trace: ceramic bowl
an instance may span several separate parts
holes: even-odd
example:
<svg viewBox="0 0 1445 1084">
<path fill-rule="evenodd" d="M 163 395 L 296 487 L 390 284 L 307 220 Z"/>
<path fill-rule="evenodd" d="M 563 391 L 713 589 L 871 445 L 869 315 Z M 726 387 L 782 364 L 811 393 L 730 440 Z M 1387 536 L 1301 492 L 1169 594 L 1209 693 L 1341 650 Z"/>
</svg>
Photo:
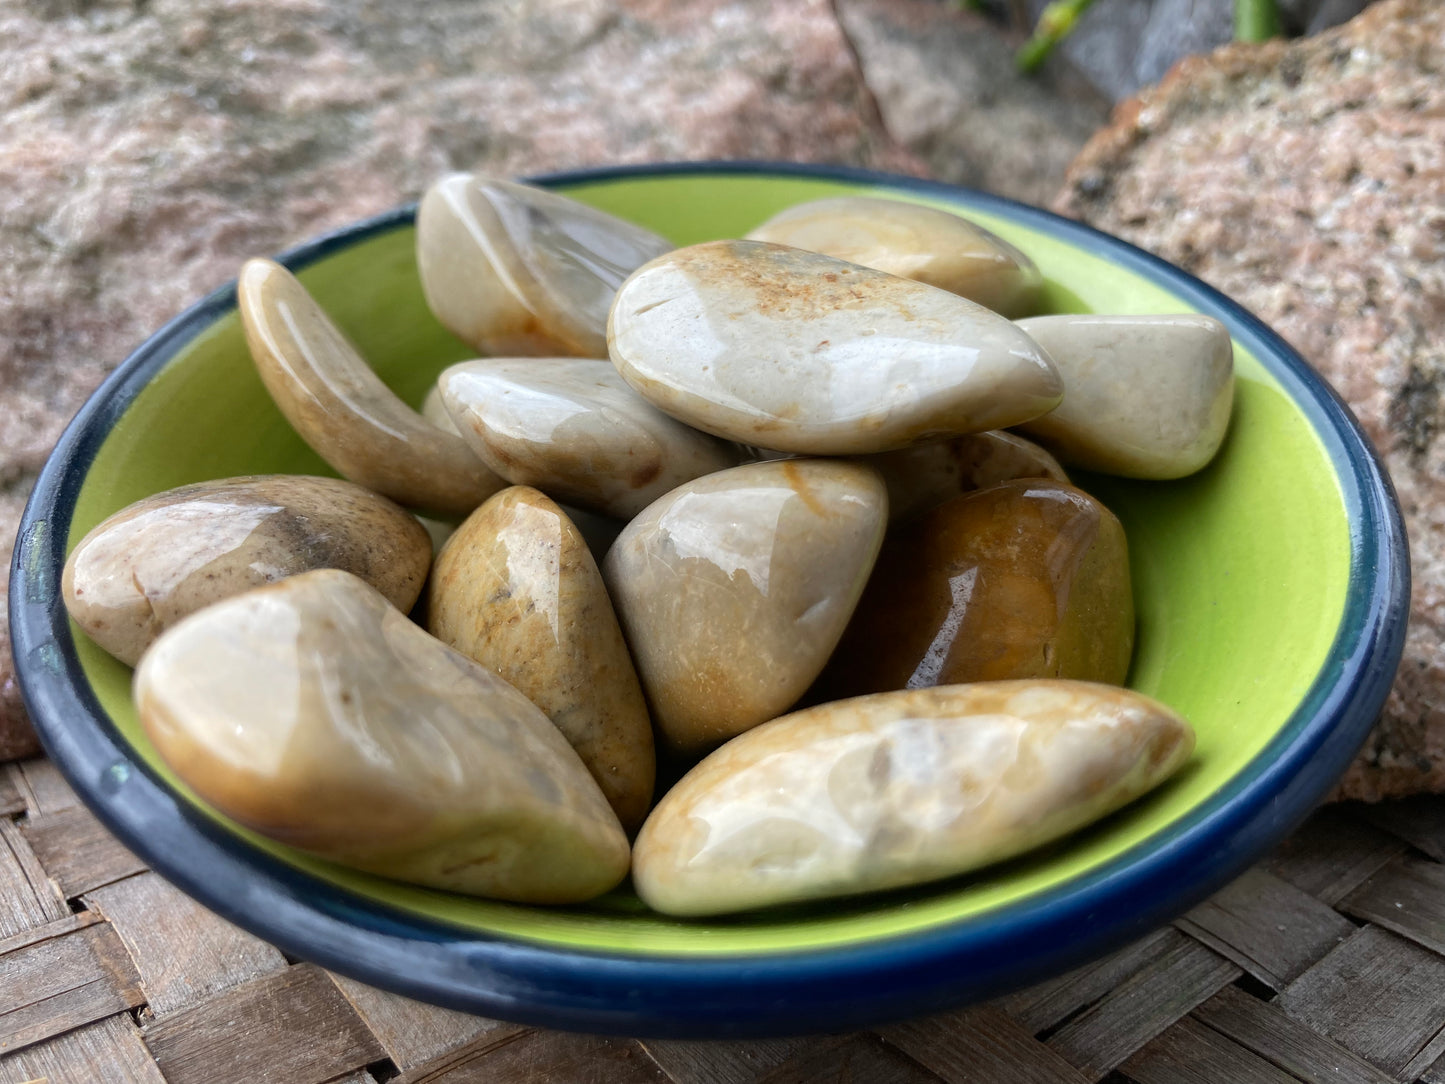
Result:
<svg viewBox="0 0 1445 1084">
<path fill-rule="evenodd" d="M 1188 480 L 1160 484 L 1083 475 L 1080 480 L 1120 516 L 1130 537 L 1139 626 L 1130 684 L 1181 711 L 1198 729 L 1198 750 L 1186 770 L 1156 793 L 1057 845 L 976 874 L 904 891 L 707 921 L 672 920 L 649 912 L 625 889 L 584 907 L 541 908 L 478 900 L 401 885 L 329 865 L 255 836 L 202 807 L 155 756 L 131 708 L 128 672 L 69 624 L 57 588 L 67 549 L 109 513 L 154 492 L 198 480 L 266 472 L 330 473 L 273 408 L 248 357 L 229 286 L 202 300 L 142 345 L 96 393 L 65 433 L 38 482 L 21 528 L 10 592 L 14 646 L 23 692 L 48 752 L 101 820 L 150 865 L 212 909 L 292 954 L 406 995 L 499 1018 L 580 1030 L 650 1036 L 736 1036 L 853 1028 L 987 997 L 1081 963 L 1175 916 L 1243 870 L 1298 822 L 1341 774 L 1381 707 L 1400 656 L 1409 573 L 1399 513 L 1389 484 L 1350 412 L 1286 344 L 1243 309 L 1187 274 L 1122 242 L 1035 208 L 939 184 L 839 169 L 747 164 L 700 164 L 618 169 L 544 177 L 540 182 L 686 243 L 740 235 L 781 208 L 809 198 L 865 192 L 963 212 L 1028 252 L 1046 273 L 1048 311 L 1135 313 L 1199 311 L 1222 319 L 1234 335 L 1238 382 L 1233 424 L 1217 461 Z M 437 372 L 470 352 L 430 317 L 415 275 L 412 208 L 404 208 L 309 243 L 282 257 L 403 398 L 417 404 Z"/>
</svg>

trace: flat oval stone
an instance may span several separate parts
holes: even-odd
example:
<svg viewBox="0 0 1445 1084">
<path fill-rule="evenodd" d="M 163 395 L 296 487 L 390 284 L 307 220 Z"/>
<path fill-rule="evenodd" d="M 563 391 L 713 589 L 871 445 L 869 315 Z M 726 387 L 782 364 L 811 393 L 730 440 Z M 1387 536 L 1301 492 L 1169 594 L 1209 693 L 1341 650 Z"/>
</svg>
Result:
<svg viewBox="0 0 1445 1084">
<path fill-rule="evenodd" d="M 474 451 L 492 470 L 516 484 L 533 486 L 557 499 L 605 515 L 629 520 L 665 493 L 690 480 L 736 465 L 742 457 L 736 448 L 667 416 L 638 396 L 608 362 L 560 358 L 482 359 L 452 366 L 438 379 L 446 406 Z"/>
<path fill-rule="evenodd" d="M 1187 314 L 1139 316 L 1048 316 L 1019 321 L 1019 325 L 1042 345 L 1058 365 L 1065 387 L 1064 401 L 1052 412 L 1024 424 L 1025 431 L 1049 447 L 1067 465 L 1129 477 L 1164 480 L 1182 477 L 1199 470 L 1213 458 L 1226 435 L 1233 402 L 1233 360 L 1231 339 L 1223 324 L 1209 316 Z"/>
<path fill-rule="evenodd" d="M 944 687 L 888 693 L 819 706 L 778 719 L 733 740 L 696 766 L 659 802 L 635 842 L 632 879 L 641 898 L 656 911 L 679 916 L 707 915 L 918 884 L 967 872 L 1060 838 L 1124 806 L 1172 775 L 1191 755 L 1195 737 L 1188 723 L 1159 702 L 1132 691 L 1080 682 L 1039 680 Z"/>
<path fill-rule="evenodd" d="M 536 489 L 520 486 L 502 490 L 480 507 L 460 526 L 438 558 L 429 584 L 427 628 L 434 636 L 501 676 L 542 709 L 576 750 L 627 830 L 636 831 L 651 805 L 655 768 L 651 723 L 633 664 L 599 571 L 583 537 L 557 505 Z"/>
<path fill-rule="evenodd" d="M 179 623 L 156 642 L 138 668 L 133 691 L 141 721 L 163 759 L 205 802 L 260 834 L 341 864 L 428 887 L 522 902 L 561 903 L 583 901 L 611 889 L 628 871 L 628 840 L 597 785 L 558 729 L 525 696 L 488 670 L 431 637 L 362 581 L 342 571 L 307 573 L 217 604 Z"/>
<path fill-rule="evenodd" d="M 674 247 L 664 238 L 638 226 L 544 189 L 482 176 L 455 173 L 432 186 L 423 197 L 417 215 L 417 263 L 427 300 L 441 323 L 480 352 L 493 355 L 562 355 L 606 358 L 606 317 L 617 288 L 634 269 Z"/>
<path fill-rule="evenodd" d="M 1043 279 L 1033 260 L 997 235 L 958 215 L 936 208 L 875 197 L 836 197 L 799 204 L 782 211 L 746 235 L 747 239 L 781 244 L 813 251 L 950 291 L 1013 319 L 1037 311 Z"/>
<path fill-rule="evenodd" d="M 821 670 L 849 619 L 879 549 L 886 518 L 886 493 L 876 471 L 855 463 L 821 460 L 786 460 L 744 465 L 690 482 L 657 501 L 626 527 L 603 562 L 603 571 L 661 735 L 679 753 L 697 753 L 782 713 L 795 703 Z"/>
<path fill-rule="evenodd" d="M 291 272 L 270 260 L 252 258 L 243 267 L 238 282 L 238 305 L 254 364 L 277 406 L 306 443 L 342 475 L 403 505 L 461 518 L 504 485 L 456 435 L 440 430 L 404 403 L 382 382 Z"/>
<path fill-rule="evenodd" d="M 830 699 L 905 688 L 1023 678 L 1065 678 L 1117 684 L 1124 682 L 1132 655 L 1135 622 L 1126 538 L 1119 520 L 1093 497 L 1071 486 L 1047 480 L 1016 480 L 955 498 L 890 532 L 857 610 L 819 684 L 819 696 Z"/>
<path fill-rule="evenodd" d="M 1047 478 L 1067 483 L 1069 479 L 1055 458 L 1041 446 L 1009 432 L 989 431 L 867 457 L 867 462 L 881 473 L 888 488 L 891 522 L 899 522 L 929 510 L 953 497 L 1010 480 L 1024 478 Z"/>
<path fill-rule="evenodd" d="M 62 576 L 62 595 L 70 615 L 90 638 L 117 658 L 131 666 L 165 629 L 205 606 L 256 587 L 317 568 L 340 568 L 363 578 L 403 611 L 409 610 L 418 597 L 432 559 L 429 533 L 407 511 L 359 486 L 336 479 L 302 476 L 247 476 L 185 486 L 148 497 L 112 515 L 89 532 L 69 555 Z"/>
<path fill-rule="evenodd" d="M 628 383 L 657 407 L 697 428 L 747 445 L 812 455 L 870 453 L 1020 423 L 1054 407 L 1063 390 L 1051 361 L 1017 326 L 985 308 L 934 287 L 801 250 L 752 241 L 719 241 L 678 250 L 641 267 L 619 290 L 609 322 L 610 357 Z"/>
</svg>

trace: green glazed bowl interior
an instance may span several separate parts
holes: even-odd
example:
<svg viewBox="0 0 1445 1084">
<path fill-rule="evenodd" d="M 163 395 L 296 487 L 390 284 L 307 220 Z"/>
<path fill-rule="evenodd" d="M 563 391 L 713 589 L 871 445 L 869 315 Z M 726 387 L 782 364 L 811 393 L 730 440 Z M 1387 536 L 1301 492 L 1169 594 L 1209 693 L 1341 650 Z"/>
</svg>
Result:
<svg viewBox="0 0 1445 1084">
<path fill-rule="evenodd" d="M 469 898 L 402 885 L 334 866 L 251 834 L 201 806 L 157 756 L 138 723 L 130 698 L 130 672 L 71 627 L 82 677 L 135 759 L 177 795 L 179 815 L 205 821 L 302 874 L 296 883 L 337 888 L 358 907 L 471 936 L 624 958 L 733 959 L 849 949 L 979 924 L 1168 849 L 1175 836 L 1259 772 L 1307 721 L 1304 707 L 1331 672 L 1358 558 L 1337 456 L 1276 374 L 1236 337 L 1236 407 L 1218 459 L 1193 477 L 1163 484 L 1083 474 L 1076 480 L 1118 514 L 1128 533 L 1138 616 L 1137 649 L 1128 685 L 1177 709 L 1197 728 L 1198 746 L 1189 766 L 1166 786 L 1103 822 L 1048 848 L 968 876 L 905 891 L 706 921 L 676 920 L 648 912 L 626 888 L 584 907 L 539 908 Z M 1031 255 L 1047 276 L 1045 312 L 1141 313 L 1196 311 L 1199 298 L 1138 261 L 1132 265 L 1011 206 L 868 176 L 699 170 L 622 173 L 560 184 L 566 194 L 661 232 L 679 245 L 739 236 L 789 204 L 829 195 L 879 195 L 961 211 Z M 53 523 L 71 546 L 104 518 L 135 500 L 185 483 L 259 472 L 334 474 L 295 434 L 270 401 L 252 365 L 234 308 L 220 305 L 217 318 L 184 343 L 114 420 L 80 481 L 70 523 Z M 410 219 L 405 216 L 313 251 L 298 276 L 398 395 L 417 406 L 441 368 L 472 354 L 428 313 L 416 274 Z"/>
</svg>

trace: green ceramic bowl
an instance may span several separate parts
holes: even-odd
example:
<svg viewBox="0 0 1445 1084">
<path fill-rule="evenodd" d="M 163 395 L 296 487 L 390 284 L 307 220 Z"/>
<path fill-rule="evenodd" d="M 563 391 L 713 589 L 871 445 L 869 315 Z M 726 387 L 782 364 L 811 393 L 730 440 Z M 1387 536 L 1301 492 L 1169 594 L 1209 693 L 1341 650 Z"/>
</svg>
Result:
<svg viewBox="0 0 1445 1084">
<path fill-rule="evenodd" d="M 467 898 L 406 886 L 336 867 L 253 835 L 202 807 L 158 759 L 138 724 L 129 696 L 130 673 L 68 624 L 56 587 L 67 549 L 103 518 L 139 498 L 195 480 L 268 472 L 330 473 L 275 410 L 250 362 L 229 287 L 196 305 L 140 348 L 102 387 L 65 434 L 37 488 L 22 528 L 11 588 L 13 634 L 22 687 L 48 750 L 101 819 L 160 872 L 226 917 L 295 954 L 405 994 L 498 1017 L 578 1029 L 652 1035 L 752 1034 L 852 1027 L 982 997 L 1081 962 L 1184 910 L 1258 857 L 1323 795 L 1360 744 L 1384 699 L 1401 650 L 1408 570 L 1394 495 L 1351 415 L 1288 347 L 1242 309 L 1186 274 L 1121 242 L 1036 209 L 942 185 L 836 169 L 730 164 L 626 169 L 544 178 L 546 184 L 685 243 L 740 235 L 785 206 L 815 197 L 869 193 L 962 211 L 1031 254 L 1046 274 L 1049 311 L 1124 313 L 1205 312 L 1226 322 L 1234 336 L 1238 379 L 1233 424 L 1217 461 L 1193 478 L 1165 484 L 1086 476 L 1080 480 L 1120 516 L 1130 537 L 1139 626 L 1130 685 L 1176 708 L 1196 725 L 1199 746 L 1189 767 L 1161 790 L 1069 840 L 999 867 L 917 889 L 704 922 L 652 915 L 626 890 L 583 907 L 539 908 Z M 414 265 L 410 207 L 309 244 L 284 258 L 393 388 L 416 404 L 442 367 L 470 354 L 428 314 Z"/>
</svg>

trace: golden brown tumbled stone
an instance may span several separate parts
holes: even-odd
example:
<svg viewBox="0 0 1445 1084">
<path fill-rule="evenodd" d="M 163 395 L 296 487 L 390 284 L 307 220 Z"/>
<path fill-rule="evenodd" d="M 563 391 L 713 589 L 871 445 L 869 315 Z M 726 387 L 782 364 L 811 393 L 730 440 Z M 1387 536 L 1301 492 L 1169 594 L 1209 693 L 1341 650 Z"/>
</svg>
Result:
<svg viewBox="0 0 1445 1084">
<path fill-rule="evenodd" d="M 661 736 L 680 753 L 697 753 L 788 710 L 817 676 L 851 615 L 881 542 L 886 516 L 886 494 L 879 475 L 866 465 L 836 460 L 802 459 L 748 464 L 692 481 L 659 499 L 626 527 L 603 562 L 603 571 Z"/>
<path fill-rule="evenodd" d="M 479 175 L 453 174 L 436 183 L 424 194 L 417 215 L 417 265 L 429 305 L 441 323 L 480 352 L 491 355 L 560 355 L 605 358 L 607 312 L 618 286 L 635 268 L 673 247 L 657 234 L 559 194 L 528 185 Z"/>
<path fill-rule="evenodd" d="M 133 692 L 141 720 L 161 757 L 206 803 L 263 835 L 342 864 L 429 887 L 523 902 L 562 903 L 586 900 L 616 886 L 628 869 L 628 842 L 606 799 L 560 731 L 525 696 L 485 668 L 429 636 L 362 581 L 344 572 L 325 570 L 304 574 L 218 603 L 174 626 L 150 648 L 137 671 Z"/>
<path fill-rule="evenodd" d="M 1069 482 L 1063 469 L 1049 452 L 1032 442 L 1009 432 L 993 430 L 867 457 L 866 462 L 880 471 L 888 488 L 890 520 L 896 523 L 920 514 L 957 495 L 1018 478 L 1048 478 L 1062 482 Z"/>
<path fill-rule="evenodd" d="M 820 253 L 948 290 L 1013 319 L 1036 311 L 1043 279 L 1034 261 L 997 235 L 958 215 L 935 208 L 878 197 L 837 197 L 801 203 L 779 213 L 746 235 L 748 239 L 782 244 Z"/>
<path fill-rule="evenodd" d="M 633 880 L 641 898 L 656 910 L 675 915 L 705 915 L 917 884 L 966 872 L 1059 838 L 1127 804 L 1164 780 L 1188 760 L 1195 738 L 1188 723 L 1159 702 L 1125 689 L 1074 681 L 1025 680 L 892 692 L 821 705 L 765 724 L 729 742 L 700 763 L 663 797 L 640 832 L 634 849 Z"/>
<path fill-rule="evenodd" d="M 202 607 L 284 577 L 319 568 L 340 568 L 363 578 L 403 611 L 409 610 L 418 597 L 432 559 L 429 534 L 415 518 L 391 502 L 347 481 L 310 476 L 248 476 L 184 486 L 152 496 L 122 509 L 91 530 L 71 552 L 62 575 L 62 594 L 70 615 L 88 636 L 117 658 L 133 667 L 147 647 L 168 627 Z"/>
<path fill-rule="evenodd" d="M 482 463 L 459 436 L 439 429 L 400 400 L 373 371 L 296 278 L 274 261 L 253 258 L 244 265 L 238 281 L 238 306 L 253 360 L 273 400 L 300 436 L 331 466 L 344 476 L 402 504 L 446 516 L 462 517 L 506 484 Z"/>
<path fill-rule="evenodd" d="M 436 637 L 501 676 L 540 707 L 575 748 L 626 828 L 635 832 L 651 804 L 655 765 L 651 726 L 638 679 L 597 566 L 581 534 L 557 505 L 536 489 L 518 485 L 501 491 L 476 510 L 457 530 L 438 557 L 428 590 L 428 629 Z"/>
<path fill-rule="evenodd" d="M 819 685 L 820 698 L 829 699 L 896 689 L 1018 678 L 1066 678 L 1121 684 L 1127 673 L 1133 646 L 1134 614 L 1126 539 L 1118 519 L 1094 498 L 1071 486 L 1047 480 L 1016 480 L 953 499 L 890 532 L 859 606 Z"/>
</svg>

